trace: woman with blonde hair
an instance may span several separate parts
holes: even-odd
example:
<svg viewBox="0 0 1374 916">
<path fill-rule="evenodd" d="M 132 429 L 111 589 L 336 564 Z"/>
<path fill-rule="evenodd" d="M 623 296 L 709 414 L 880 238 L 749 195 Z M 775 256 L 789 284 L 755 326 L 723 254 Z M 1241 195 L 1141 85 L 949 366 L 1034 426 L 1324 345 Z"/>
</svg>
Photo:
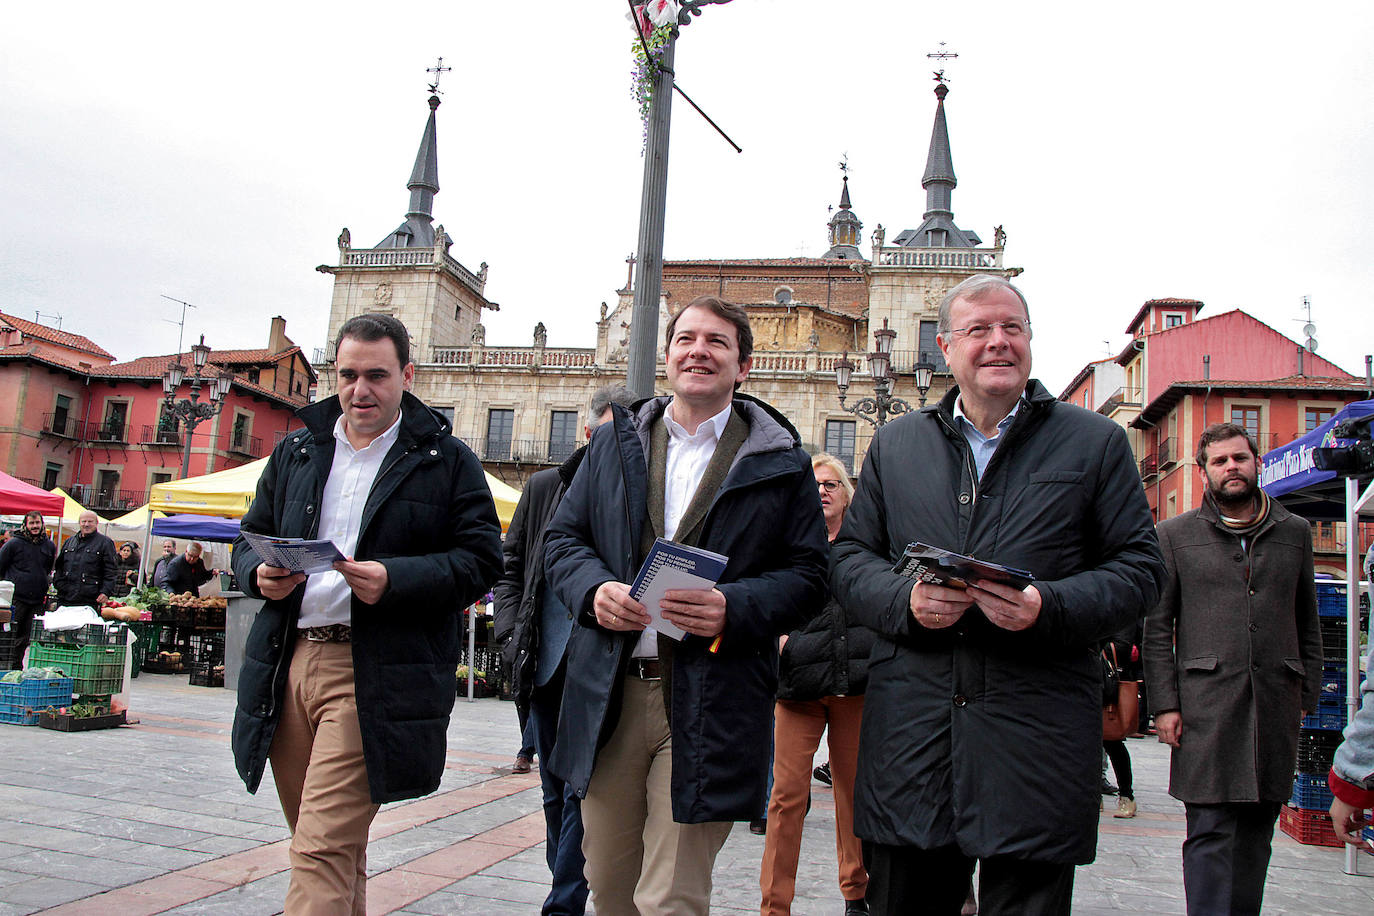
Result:
<svg viewBox="0 0 1374 916">
<path fill-rule="evenodd" d="M 780 672 L 775 717 L 773 786 L 768 808 L 765 845 L 760 876 L 763 916 L 789 913 L 794 894 L 803 823 L 808 808 L 812 762 L 823 732 L 827 732 L 834 793 L 839 882 L 847 914 L 866 914 L 867 874 L 863 866 L 861 844 L 852 831 L 853 796 L 868 658 L 875 634 L 850 619 L 832 597 L 820 612 L 802 628 L 780 637 Z M 847 468 L 834 456 L 823 452 L 812 459 L 829 541 L 836 538 L 854 491 Z"/>
</svg>

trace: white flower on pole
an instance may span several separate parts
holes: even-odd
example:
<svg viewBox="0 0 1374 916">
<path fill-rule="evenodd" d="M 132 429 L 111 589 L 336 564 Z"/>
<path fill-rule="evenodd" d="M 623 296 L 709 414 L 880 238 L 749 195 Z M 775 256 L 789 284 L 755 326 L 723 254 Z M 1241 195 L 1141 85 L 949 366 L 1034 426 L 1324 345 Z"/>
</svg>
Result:
<svg viewBox="0 0 1374 916">
<path fill-rule="evenodd" d="M 652 0 L 644 5 L 645 13 L 651 22 L 658 28 L 676 22 L 679 12 L 679 4 L 674 0 Z"/>
</svg>

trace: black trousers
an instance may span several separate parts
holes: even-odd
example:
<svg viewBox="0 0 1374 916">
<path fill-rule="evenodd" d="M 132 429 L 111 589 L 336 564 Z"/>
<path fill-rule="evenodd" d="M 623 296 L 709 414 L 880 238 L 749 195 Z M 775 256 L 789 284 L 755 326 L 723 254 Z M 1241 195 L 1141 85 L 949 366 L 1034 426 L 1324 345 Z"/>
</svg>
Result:
<svg viewBox="0 0 1374 916">
<path fill-rule="evenodd" d="M 966 897 L 975 864 L 981 864 L 978 894 L 980 916 L 1066 916 L 1071 912 L 1074 866 L 1070 864 L 1036 862 L 995 856 L 980 861 L 963 854 L 955 845 L 928 850 L 863 842 L 864 862 L 869 874 L 867 898 L 873 916 L 957 916 Z"/>
<path fill-rule="evenodd" d="M 1124 740 L 1107 741 L 1103 740 L 1103 747 L 1111 763 L 1117 783 L 1120 797 L 1133 800 L 1133 777 L 1131 759 Z"/>
<path fill-rule="evenodd" d="M 1185 890 L 1188 916 L 1258 916 L 1261 908 L 1274 827 L 1281 805 L 1276 801 L 1206 805 L 1185 803 L 1187 834 L 1182 851 Z"/>
</svg>

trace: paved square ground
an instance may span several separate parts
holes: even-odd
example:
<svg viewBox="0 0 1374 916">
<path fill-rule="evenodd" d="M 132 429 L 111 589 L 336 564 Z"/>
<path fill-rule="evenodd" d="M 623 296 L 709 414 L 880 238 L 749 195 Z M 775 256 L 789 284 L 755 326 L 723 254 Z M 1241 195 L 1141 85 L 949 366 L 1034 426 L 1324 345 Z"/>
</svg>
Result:
<svg viewBox="0 0 1374 916">
<path fill-rule="evenodd" d="M 139 724 L 114 730 L 68 734 L 32 727 L 0 726 L 0 916 L 47 912 L 67 914 L 279 914 L 287 881 L 286 832 L 269 779 L 257 797 L 246 794 L 234 771 L 227 741 L 234 702 L 230 690 L 188 687 L 185 676 L 144 675 L 133 682 L 131 715 Z M 514 706 L 498 700 L 460 701 L 450 726 L 448 764 L 441 788 L 432 797 L 383 807 L 374 824 L 369 855 L 369 914 L 537 914 L 548 880 L 543 854 L 543 827 L 537 774 L 512 775 L 507 768 L 519 744 Z M 1168 750 L 1150 739 L 1127 742 L 1134 760 L 1140 815 L 1131 821 L 1102 816 L 1097 862 L 1076 872 L 1075 914 L 1184 913 L 1179 853 L 1184 831 L 1182 806 L 1166 795 Z M 1361 877 L 1343 874 L 1344 851 L 1300 845 L 1278 833 L 1266 896 L 1266 913 L 1299 916 L 1370 916 L 1374 904 L 1374 857 L 1360 856 Z M 834 856 L 831 790 L 815 782 L 813 811 L 807 819 L 794 913 L 842 913 Z M 717 863 L 712 910 L 722 915 L 758 912 L 758 870 L 764 840 L 737 824 Z"/>
</svg>

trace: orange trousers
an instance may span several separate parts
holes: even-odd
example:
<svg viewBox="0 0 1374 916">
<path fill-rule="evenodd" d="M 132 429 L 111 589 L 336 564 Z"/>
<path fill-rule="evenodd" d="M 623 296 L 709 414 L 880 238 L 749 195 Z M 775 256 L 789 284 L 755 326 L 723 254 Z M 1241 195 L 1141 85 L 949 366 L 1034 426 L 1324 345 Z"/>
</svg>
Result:
<svg viewBox="0 0 1374 916">
<path fill-rule="evenodd" d="M 794 896 L 803 825 L 812 778 L 813 756 L 828 725 L 828 742 L 835 803 L 836 840 L 840 892 L 846 900 L 863 899 L 869 882 L 863 864 L 860 840 L 853 834 L 853 805 L 863 696 L 851 697 L 827 697 L 813 701 L 776 701 L 775 719 L 773 786 L 768 808 L 767 829 L 760 876 L 762 916 L 787 916 Z"/>
</svg>

